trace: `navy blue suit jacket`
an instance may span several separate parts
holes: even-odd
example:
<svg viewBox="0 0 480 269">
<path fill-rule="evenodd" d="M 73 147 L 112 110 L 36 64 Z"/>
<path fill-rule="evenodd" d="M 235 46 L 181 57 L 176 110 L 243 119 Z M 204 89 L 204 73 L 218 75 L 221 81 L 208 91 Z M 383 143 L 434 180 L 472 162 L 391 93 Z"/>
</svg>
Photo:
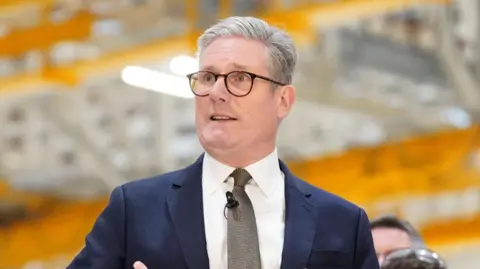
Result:
<svg viewBox="0 0 480 269">
<path fill-rule="evenodd" d="M 131 182 L 117 188 L 112 192 L 109 203 L 99 217 L 87 237 L 85 246 L 66 269 L 132 269 L 134 261 L 142 261 L 151 269 L 208 269 L 209 265 L 204 228 L 201 175 L 202 175 L 202 156 L 192 165 L 186 168 L 152 178 Z M 378 269 L 379 267 L 373 245 L 369 222 L 364 210 L 334 195 L 310 185 L 291 174 L 287 167 L 280 160 L 279 165 L 285 176 L 286 217 L 284 246 L 281 269 L 300 269 L 307 268 L 330 269 Z"/>
</svg>

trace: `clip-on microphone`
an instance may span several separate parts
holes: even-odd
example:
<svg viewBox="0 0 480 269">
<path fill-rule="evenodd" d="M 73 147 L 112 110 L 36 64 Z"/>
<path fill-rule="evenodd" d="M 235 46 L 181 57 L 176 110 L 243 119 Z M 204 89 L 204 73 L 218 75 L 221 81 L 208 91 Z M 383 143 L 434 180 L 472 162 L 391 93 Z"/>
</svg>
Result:
<svg viewBox="0 0 480 269">
<path fill-rule="evenodd" d="M 239 203 L 235 198 L 232 192 L 228 191 L 226 193 L 226 199 L 227 201 L 224 208 L 224 216 L 227 220 L 227 216 L 226 212 L 227 208 L 230 209 L 232 209 L 238 206 L 239 204 Z"/>
<path fill-rule="evenodd" d="M 239 204 L 239 203 L 235 198 L 232 192 L 228 191 L 227 190 L 226 195 L 227 202 L 225 206 L 230 209 L 233 208 L 237 207 Z"/>
</svg>

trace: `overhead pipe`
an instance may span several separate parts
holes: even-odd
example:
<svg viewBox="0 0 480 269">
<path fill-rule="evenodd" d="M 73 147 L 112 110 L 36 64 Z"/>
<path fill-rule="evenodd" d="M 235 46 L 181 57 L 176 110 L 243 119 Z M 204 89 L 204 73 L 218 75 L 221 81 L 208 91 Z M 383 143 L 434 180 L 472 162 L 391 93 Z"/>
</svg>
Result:
<svg viewBox="0 0 480 269">
<path fill-rule="evenodd" d="M 439 55 L 441 56 L 440 59 L 443 63 L 446 71 L 457 91 L 462 104 L 468 109 L 475 111 L 480 111 L 480 83 L 475 79 L 473 75 L 468 69 L 455 45 L 455 38 L 452 31 L 453 31 L 450 18 L 449 7 L 439 7 L 438 18 L 439 23 L 437 28 L 438 50 Z"/>
</svg>

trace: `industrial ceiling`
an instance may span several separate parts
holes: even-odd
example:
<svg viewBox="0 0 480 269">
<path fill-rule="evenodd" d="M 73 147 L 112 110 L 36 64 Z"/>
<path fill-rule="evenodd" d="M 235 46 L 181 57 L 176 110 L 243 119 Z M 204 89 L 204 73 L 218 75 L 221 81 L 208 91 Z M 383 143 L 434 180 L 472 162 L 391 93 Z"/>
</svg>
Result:
<svg viewBox="0 0 480 269">
<path fill-rule="evenodd" d="M 0 21 L 3 37 L 0 42 L 0 100 L 0 174 L 16 188 L 71 197 L 90 197 L 103 194 L 120 183 L 173 169 L 189 163 L 202 152 L 195 135 L 192 100 L 158 93 L 127 84 L 121 74 L 125 65 L 133 65 L 164 74 L 175 75 L 171 62 L 178 55 L 192 55 L 192 39 L 185 42 L 181 34 L 191 28 L 200 29 L 212 21 L 213 16 L 201 12 L 193 23 L 186 22 L 185 17 L 192 11 L 183 4 L 160 1 L 86 1 L 87 6 L 73 0 L 60 3 L 45 1 L 26 1 L 22 8 L 6 5 L 0 9 Z M 369 1 L 370 8 L 362 7 L 366 15 L 357 14 L 356 19 L 328 19 L 327 14 L 355 14 L 352 10 L 337 4 L 316 4 L 296 15 L 311 13 L 311 26 L 304 30 L 305 22 L 285 23 L 294 33 L 300 49 L 300 63 L 295 82 L 300 96 L 290 118 L 283 123 L 278 146 L 283 158 L 300 159 L 343 151 L 353 146 L 370 146 L 401 138 L 445 129 L 470 127 L 480 105 L 478 47 L 479 9 L 465 8 L 460 1 L 449 6 L 434 4 L 408 6 L 408 1 L 397 1 L 396 5 L 384 6 L 388 13 L 370 13 L 366 10 L 382 11 L 380 1 Z M 242 5 L 236 8 L 244 11 L 253 7 Z M 183 90 L 187 82 L 176 79 Z M 271 15 L 266 17 L 274 21 L 279 19 Z"/>
</svg>

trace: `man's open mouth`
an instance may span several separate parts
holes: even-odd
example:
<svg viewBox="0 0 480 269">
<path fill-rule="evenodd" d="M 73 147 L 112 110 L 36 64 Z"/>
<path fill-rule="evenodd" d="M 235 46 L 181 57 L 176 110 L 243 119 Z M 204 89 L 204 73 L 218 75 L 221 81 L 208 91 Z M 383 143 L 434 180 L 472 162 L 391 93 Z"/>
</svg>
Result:
<svg viewBox="0 0 480 269">
<path fill-rule="evenodd" d="M 237 120 L 237 119 L 232 117 L 226 116 L 212 116 L 211 115 L 210 120 L 215 121 L 224 121 Z"/>
</svg>

